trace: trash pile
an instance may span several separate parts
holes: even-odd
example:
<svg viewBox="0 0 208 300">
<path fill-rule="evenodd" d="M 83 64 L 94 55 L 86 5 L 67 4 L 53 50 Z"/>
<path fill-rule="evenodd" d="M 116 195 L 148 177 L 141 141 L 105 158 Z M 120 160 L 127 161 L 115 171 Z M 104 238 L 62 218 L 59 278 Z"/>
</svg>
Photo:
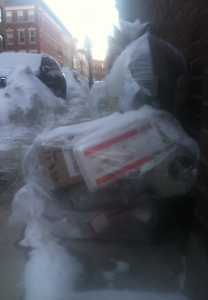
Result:
<svg viewBox="0 0 208 300">
<path fill-rule="evenodd" d="M 188 194 L 196 179 L 199 155 L 199 148 L 197 142 L 189 137 L 172 114 L 180 108 L 186 98 L 188 91 L 188 79 L 185 61 L 181 52 L 172 46 L 160 40 L 148 32 L 149 24 L 131 23 L 120 21 L 120 25 L 114 28 L 115 37 L 108 37 L 109 47 L 107 63 L 109 73 L 104 81 L 94 83 L 90 91 L 89 100 L 93 121 L 69 126 L 63 126 L 38 136 L 31 146 L 22 149 L 22 162 L 24 178 L 27 185 L 16 194 L 13 203 L 13 212 L 9 222 L 14 225 L 23 225 L 38 217 L 47 222 L 47 231 L 55 237 L 77 239 L 104 239 L 116 241 L 132 241 L 165 242 L 175 237 L 184 222 L 184 215 L 190 209 L 191 201 Z"/>
</svg>

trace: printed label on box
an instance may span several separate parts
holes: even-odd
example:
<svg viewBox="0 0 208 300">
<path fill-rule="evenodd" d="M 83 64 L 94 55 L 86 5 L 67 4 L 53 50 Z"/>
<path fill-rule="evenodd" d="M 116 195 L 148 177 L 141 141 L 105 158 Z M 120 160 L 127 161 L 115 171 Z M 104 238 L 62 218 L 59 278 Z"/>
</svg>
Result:
<svg viewBox="0 0 208 300">
<path fill-rule="evenodd" d="M 96 145 L 84 151 L 85 160 L 87 164 L 93 175 L 94 181 L 97 185 L 101 185 L 110 181 L 113 179 L 139 167 L 144 164 L 152 160 L 156 154 L 160 152 L 166 147 L 165 143 L 164 138 L 156 128 L 150 123 L 143 125 L 137 125 L 138 127 L 125 133 Z"/>
<path fill-rule="evenodd" d="M 73 177 L 81 175 L 81 172 L 78 165 L 75 157 L 73 152 L 73 148 L 62 148 L 63 153 L 70 177 Z"/>
</svg>

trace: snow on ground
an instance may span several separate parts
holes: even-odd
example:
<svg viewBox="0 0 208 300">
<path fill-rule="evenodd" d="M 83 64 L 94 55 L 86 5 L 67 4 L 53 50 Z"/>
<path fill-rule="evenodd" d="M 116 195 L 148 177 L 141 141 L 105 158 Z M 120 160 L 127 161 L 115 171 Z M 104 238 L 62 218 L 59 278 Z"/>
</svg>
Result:
<svg viewBox="0 0 208 300">
<path fill-rule="evenodd" d="M 85 80 L 79 76 L 79 81 L 74 82 L 73 78 L 69 76 L 67 78 L 67 90 L 69 94 L 70 87 L 76 88 L 77 93 L 73 93 L 70 97 L 70 102 L 57 97 L 39 80 L 35 77 L 28 66 L 19 65 L 7 76 L 7 87 L 4 89 L 0 89 L 0 150 L 5 150 L 17 147 L 23 143 L 31 143 L 37 134 L 41 132 L 50 130 L 57 127 L 64 125 L 74 124 L 90 118 L 90 114 L 88 108 L 88 104 L 86 100 L 88 96 L 88 90 Z M 73 71 L 69 69 L 68 73 L 73 73 Z M 79 98 L 79 88 L 81 92 Z M 73 102 L 75 96 L 75 101 Z"/>
</svg>

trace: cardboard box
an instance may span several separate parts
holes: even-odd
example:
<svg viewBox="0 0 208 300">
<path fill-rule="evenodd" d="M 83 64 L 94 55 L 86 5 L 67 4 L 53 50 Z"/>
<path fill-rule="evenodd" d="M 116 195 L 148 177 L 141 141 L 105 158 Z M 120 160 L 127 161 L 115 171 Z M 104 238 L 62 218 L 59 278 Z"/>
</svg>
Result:
<svg viewBox="0 0 208 300">
<path fill-rule="evenodd" d="M 43 155 L 42 156 L 41 161 L 45 168 L 45 175 L 50 181 L 53 185 L 55 189 L 63 188 L 81 181 L 84 181 L 80 171 L 73 153 L 73 148 L 65 146 L 44 146 L 41 151 Z"/>
</svg>

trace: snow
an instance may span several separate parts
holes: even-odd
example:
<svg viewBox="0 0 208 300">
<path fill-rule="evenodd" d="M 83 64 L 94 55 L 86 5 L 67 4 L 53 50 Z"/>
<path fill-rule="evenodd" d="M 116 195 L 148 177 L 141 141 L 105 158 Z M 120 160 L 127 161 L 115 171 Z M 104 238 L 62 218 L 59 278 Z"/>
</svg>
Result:
<svg viewBox="0 0 208 300">
<path fill-rule="evenodd" d="M 103 272 L 103 276 L 106 281 L 111 282 L 110 287 L 114 286 L 112 284 L 113 280 L 114 281 L 116 274 L 120 273 L 124 273 L 129 271 L 130 267 L 130 264 L 128 262 L 122 261 L 117 261 L 116 264 L 116 268 L 114 270 L 106 271 Z"/>
<path fill-rule="evenodd" d="M 63 68 L 62 69 L 62 73 L 63 72 L 66 78 L 67 84 L 67 100 L 72 104 L 87 103 L 87 102 L 89 95 L 89 89 L 88 80 L 86 79 L 75 70 L 71 70 L 70 68 L 65 67 Z"/>
<path fill-rule="evenodd" d="M 79 279 L 79 277 L 82 272 L 82 267 L 78 261 L 74 257 L 70 256 L 65 248 L 61 246 L 54 242 L 49 242 L 48 244 L 42 245 L 29 253 L 30 258 L 25 267 L 22 281 L 22 285 L 25 290 L 25 300 L 70 300 L 70 294 L 74 287 L 75 282 Z"/>
<path fill-rule="evenodd" d="M 51 130 L 51 129 L 65 125 L 82 122 L 90 119 L 90 114 L 87 101 L 80 99 L 78 93 L 76 96 L 76 105 L 57 97 L 39 80 L 34 75 L 29 67 L 24 65 L 18 65 L 7 77 L 7 87 L 3 89 L 0 89 L 0 142 L 0 151 L 18 147 L 21 145 L 31 143 L 37 135 L 38 133 Z M 85 85 L 78 83 L 80 82 L 71 83 L 69 78 L 66 86 L 77 85 L 84 90 L 87 89 L 86 84 L 84 80 Z M 70 73 L 74 72 L 69 69 Z M 73 97 L 71 99 L 73 102 Z"/>
</svg>

